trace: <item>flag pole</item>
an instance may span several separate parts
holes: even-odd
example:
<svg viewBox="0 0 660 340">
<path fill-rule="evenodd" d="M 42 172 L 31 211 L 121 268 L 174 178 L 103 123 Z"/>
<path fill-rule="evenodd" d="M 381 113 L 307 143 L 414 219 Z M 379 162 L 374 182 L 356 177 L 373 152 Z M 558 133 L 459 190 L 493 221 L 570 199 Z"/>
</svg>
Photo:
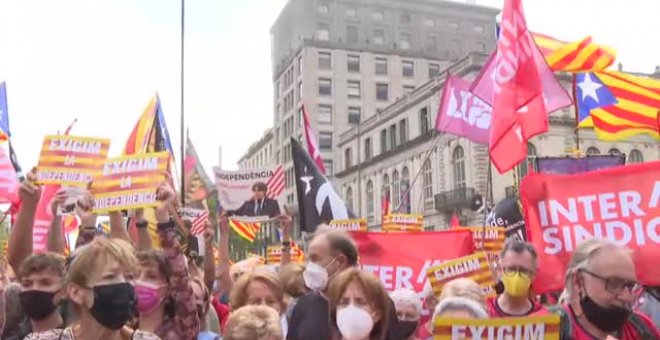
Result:
<svg viewBox="0 0 660 340">
<path fill-rule="evenodd" d="M 185 0 L 181 0 L 181 24 L 180 47 L 180 113 L 180 151 L 181 173 L 181 202 L 183 208 L 185 205 L 185 166 L 184 162 L 185 154 L 185 138 L 184 133 L 185 131 L 184 101 L 184 79 L 185 73 L 184 74 L 185 65 L 184 67 L 185 56 L 184 52 L 185 32 Z"/>
<path fill-rule="evenodd" d="M 576 75 L 573 75 L 572 88 L 572 92 L 575 111 L 575 115 L 576 123 L 574 130 L 575 139 L 576 143 L 576 152 L 577 158 L 580 158 L 581 151 L 580 150 L 580 144 L 579 123 L 580 123 L 579 118 L 579 106 L 578 106 L 576 98 L 577 98 L 576 93 Z"/>
</svg>

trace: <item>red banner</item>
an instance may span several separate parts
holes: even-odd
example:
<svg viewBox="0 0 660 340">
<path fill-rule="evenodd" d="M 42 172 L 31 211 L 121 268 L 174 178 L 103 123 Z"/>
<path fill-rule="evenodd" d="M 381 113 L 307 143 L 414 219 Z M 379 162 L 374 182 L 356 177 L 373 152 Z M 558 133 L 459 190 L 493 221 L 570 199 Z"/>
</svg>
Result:
<svg viewBox="0 0 660 340">
<path fill-rule="evenodd" d="M 428 278 L 427 273 L 428 269 L 446 261 L 472 254 L 474 250 L 472 231 L 464 231 L 454 231 L 403 233 L 357 232 L 350 233 L 357 244 L 360 256 L 359 261 L 362 269 L 379 276 L 386 289 L 391 290 L 402 288 L 410 288 L 421 292 Z"/>
<path fill-rule="evenodd" d="M 527 177 L 522 183 L 520 196 L 525 213 L 528 240 L 533 243 L 539 255 L 539 273 L 533 285 L 538 293 L 564 288 L 563 274 L 573 252 L 578 244 L 584 240 L 594 237 L 605 238 L 633 250 L 637 273 L 640 281 L 645 285 L 660 286 L 660 268 L 656 261 L 660 256 L 660 161 L 625 166 L 573 175 L 550 175 L 534 174 Z"/>
</svg>

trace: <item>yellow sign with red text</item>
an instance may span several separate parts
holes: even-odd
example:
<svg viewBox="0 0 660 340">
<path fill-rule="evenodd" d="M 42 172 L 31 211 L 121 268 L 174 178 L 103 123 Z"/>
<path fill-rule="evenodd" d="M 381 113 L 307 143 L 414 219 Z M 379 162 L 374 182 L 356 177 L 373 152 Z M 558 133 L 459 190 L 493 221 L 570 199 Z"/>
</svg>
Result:
<svg viewBox="0 0 660 340">
<path fill-rule="evenodd" d="M 458 340 L 471 339 L 494 340 L 504 339 L 519 340 L 543 339 L 544 340 L 559 340 L 560 332 L 560 320 L 559 315 L 550 315 L 510 318 L 472 319 L 455 319 L 439 317 L 434 318 L 433 323 L 433 340 Z"/>
<path fill-rule="evenodd" d="M 453 280 L 459 278 L 466 278 L 471 279 L 480 285 L 484 296 L 491 297 L 496 295 L 494 290 L 495 280 L 488 261 L 487 254 L 483 252 L 480 252 L 475 254 L 455 259 L 430 268 L 427 271 L 428 278 L 434 293 L 438 295 L 442 292 L 444 285 Z"/>
<path fill-rule="evenodd" d="M 95 175 L 99 170 L 107 158 L 111 140 L 107 139 L 84 137 L 80 137 L 65 135 L 51 135 L 45 137 L 43 143 L 37 167 L 37 183 L 42 184 L 56 184 L 68 186 L 86 187 L 93 180 Z"/>
<path fill-rule="evenodd" d="M 282 246 L 268 246 L 267 249 L 267 264 L 280 264 L 282 260 Z M 291 262 L 300 263 L 304 262 L 304 253 L 300 247 L 292 243 L 290 250 L 290 256 Z"/>
<path fill-rule="evenodd" d="M 382 230 L 388 232 L 419 232 L 423 231 L 423 227 L 424 219 L 423 215 L 415 214 L 391 214 L 385 216 L 383 222 L 382 226 Z"/>
<path fill-rule="evenodd" d="M 367 219 L 347 219 L 345 220 L 334 220 L 330 221 L 329 226 L 332 228 L 344 230 L 349 231 L 367 231 Z"/>
<path fill-rule="evenodd" d="M 473 238 L 476 251 L 485 251 L 488 255 L 489 261 L 496 264 L 499 260 L 499 253 L 503 250 L 506 239 L 505 231 L 506 233 L 506 228 L 502 227 L 480 227 L 455 227 L 456 230 L 469 230 L 473 232 Z"/>
</svg>

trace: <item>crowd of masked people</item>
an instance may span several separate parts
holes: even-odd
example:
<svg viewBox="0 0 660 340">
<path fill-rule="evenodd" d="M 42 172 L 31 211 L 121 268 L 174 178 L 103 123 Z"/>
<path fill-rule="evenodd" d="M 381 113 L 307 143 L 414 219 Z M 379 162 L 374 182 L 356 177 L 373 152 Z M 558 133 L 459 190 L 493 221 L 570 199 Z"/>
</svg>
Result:
<svg viewBox="0 0 660 340">
<path fill-rule="evenodd" d="M 432 338 L 433 318 L 487 319 L 551 314 L 560 315 L 560 339 L 660 339 L 658 288 L 643 287 L 638 283 L 631 251 L 604 240 L 594 239 L 583 242 L 575 251 L 565 274 L 565 289 L 556 303 L 542 303 L 532 292 L 532 283 L 539 270 L 535 249 L 525 242 L 506 243 L 497 266 L 497 297 L 486 298 L 478 284 L 470 279 L 457 279 L 446 284 L 440 294 L 434 294 L 430 288 L 419 294 L 403 288 L 389 293 L 377 277 L 359 269 L 359 251 L 348 234 L 321 226 L 310 241 L 304 264 L 289 263 L 291 219 L 286 216 L 279 217 L 284 236 L 282 266 L 276 270 L 248 260 L 229 265 L 229 230 L 225 216 L 219 219 L 221 262 L 217 265 L 211 255 L 201 258 L 183 251 L 177 231 L 179 221 L 174 190 L 164 183 L 158 190 L 159 206 L 155 209 L 160 247 L 153 247 L 146 220 L 136 211 L 138 241 L 132 243 L 122 213 L 110 213 L 110 234 L 105 236 L 97 231 L 91 196 L 83 195 L 77 201 L 75 210 L 82 221 L 75 249 L 66 255 L 59 211 L 67 196 L 61 191 L 49 206 L 54 216 L 47 239 L 47 252 L 32 253 L 33 226 L 41 192 L 31 176 L 20 187 L 21 204 L 9 237 L 7 263 L 0 286 L 2 339 L 59 340 L 135 339 L 264 340 L 424 340 Z M 213 227 L 209 225 L 205 238 L 209 250 L 213 245 Z"/>
</svg>

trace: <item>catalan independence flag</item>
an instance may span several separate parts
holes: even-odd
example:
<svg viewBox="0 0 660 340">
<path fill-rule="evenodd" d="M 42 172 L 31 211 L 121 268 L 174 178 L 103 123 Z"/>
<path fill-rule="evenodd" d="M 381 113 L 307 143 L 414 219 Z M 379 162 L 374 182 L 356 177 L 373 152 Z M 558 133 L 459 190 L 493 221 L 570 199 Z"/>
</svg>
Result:
<svg viewBox="0 0 660 340">
<path fill-rule="evenodd" d="M 651 79 L 615 71 L 606 71 L 577 74 L 575 78 L 576 102 L 579 122 L 578 127 L 593 127 L 599 139 L 610 141 L 622 140 L 638 134 L 646 134 L 656 139 L 660 139 L 659 115 L 660 109 L 660 80 Z"/>
<path fill-rule="evenodd" d="M 7 141 L 10 136 L 9 125 L 8 106 L 7 101 L 6 86 L 5 82 L 1 82 L 0 85 L 0 141 Z"/>
<path fill-rule="evenodd" d="M 229 224 L 232 229 L 240 236 L 250 242 L 253 243 L 260 229 L 261 225 L 260 223 L 247 223 L 239 221 L 235 219 L 229 219 Z"/>
<path fill-rule="evenodd" d="M 616 52 L 611 48 L 601 45 L 595 44 L 591 37 L 586 37 L 580 40 L 573 42 L 566 42 L 546 35 L 534 33 L 533 36 L 542 53 L 548 64 L 553 71 L 575 72 L 598 71 L 603 70 L 613 64 L 616 58 Z"/>
</svg>

